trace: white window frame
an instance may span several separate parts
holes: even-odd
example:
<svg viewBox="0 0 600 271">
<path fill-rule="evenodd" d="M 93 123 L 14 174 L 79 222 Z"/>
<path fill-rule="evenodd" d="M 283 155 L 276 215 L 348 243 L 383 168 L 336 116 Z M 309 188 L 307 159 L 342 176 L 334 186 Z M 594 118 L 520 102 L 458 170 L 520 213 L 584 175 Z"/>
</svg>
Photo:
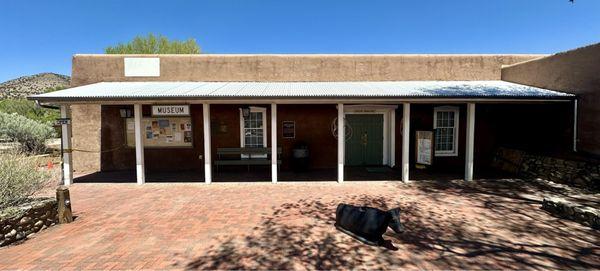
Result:
<svg viewBox="0 0 600 271">
<path fill-rule="evenodd" d="M 263 134 L 263 145 L 266 149 L 267 147 L 267 122 L 266 124 L 267 119 L 266 115 L 268 110 L 264 107 L 250 107 L 250 112 L 260 112 L 262 113 L 262 117 L 263 127 L 262 126 Z M 245 131 L 244 123 L 244 119 L 242 110 L 240 107 L 239 111 L 240 127 L 240 147 L 243 148 L 245 147 L 245 136 L 244 129 Z M 260 158 L 265 158 L 268 156 L 264 155 L 254 155 L 251 157 Z M 248 155 L 242 155 L 242 158 L 249 158 Z"/>
<path fill-rule="evenodd" d="M 454 139 L 453 146 L 453 150 L 449 151 L 440 151 L 436 150 L 437 142 L 434 142 L 434 155 L 439 157 L 458 156 L 458 149 L 459 127 L 459 111 L 460 113 L 459 107 L 453 106 L 439 106 L 434 108 L 433 127 L 435 131 L 437 128 L 437 116 L 438 112 L 454 112 L 454 133 L 453 135 Z M 435 138 L 435 132 L 434 134 L 434 140 Z"/>
</svg>

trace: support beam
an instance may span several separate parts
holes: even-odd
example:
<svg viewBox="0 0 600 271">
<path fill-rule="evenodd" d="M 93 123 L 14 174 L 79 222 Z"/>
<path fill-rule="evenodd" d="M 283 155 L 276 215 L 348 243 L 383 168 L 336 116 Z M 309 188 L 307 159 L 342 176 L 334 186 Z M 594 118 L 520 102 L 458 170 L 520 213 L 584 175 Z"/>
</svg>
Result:
<svg viewBox="0 0 600 271">
<path fill-rule="evenodd" d="M 60 105 L 60 117 L 64 119 L 68 119 L 70 120 L 61 125 L 62 155 L 62 179 L 64 185 L 68 186 L 72 183 L 73 179 L 72 156 L 72 134 L 71 113 L 69 105 Z"/>
<path fill-rule="evenodd" d="M 204 165 L 205 183 L 209 185 L 212 181 L 212 170 L 211 147 L 211 136 L 210 113 L 210 104 L 204 102 L 203 107 L 203 123 L 204 145 Z"/>
<path fill-rule="evenodd" d="M 402 137 L 402 181 L 406 183 L 409 181 L 409 161 L 410 139 L 410 103 L 405 103 L 403 104 Z"/>
<path fill-rule="evenodd" d="M 467 106 L 467 122 L 466 141 L 465 164 L 465 181 L 472 181 L 473 179 L 474 141 L 475 121 L 475 104 L 470 102 Z"/>
<path fill-rule="evenodd" d="M 136 162 L 136 176 L 137 184 L 145 184 L 145 176 L 144 153 L 143 136 L 142 133 L 142 104 L 135 104 L 134 107 L 135 144 Z"/>
<path fill-rule="evenodd" d="M 271 161 L 272 183 L 277 183 L 278 175 L 278 162 L 277 164 L 278 159 L 277 154 L 278 154 L 277 149 L 277 104 L 273 103 L 271 105 Z"/>
<path fill-rule="evenodd" d="M 337 105 L 338 109 L 337 126 L 338 148 L 338 182 L 341 183 L 344 181 L 344 173 L 345 151 L 345 123 L 344 106 L 341 102 Z"/>
</svg>

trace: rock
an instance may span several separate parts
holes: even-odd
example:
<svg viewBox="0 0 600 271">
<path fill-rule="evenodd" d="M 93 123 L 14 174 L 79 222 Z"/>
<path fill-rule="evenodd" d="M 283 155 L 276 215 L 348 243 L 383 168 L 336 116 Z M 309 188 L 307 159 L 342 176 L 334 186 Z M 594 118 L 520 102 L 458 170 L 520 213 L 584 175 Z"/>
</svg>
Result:
<svg viewBox="0 0 600 271">
<path fill-rule="evenodd" d="M 21 218 L 19 222 L 19 225 L 25 225 L 29 224 L 29 223 L 31 220 L 31 218 L 27 216 L 25 216 Z"/>
<path fill-rule="evenodd" d="M 8 233 L 13 227 L 10 225 L 6 225 L 2 228 L 2 232 L 0 233 Z"/>
<path fill-rule="evenodd" d="M 579 178 L 575 178 L 573 181 L 574 184 L 579 185 L 584 185 L 586 183 L 583 179 Z"/>
<path fill-rule="evenodd" d="M 13 229 L 13 230 L 9 232 L 9 233 L 4 236 L 4 237 L 8 239 L 13 237 L 16 236 L 17 232 L 17 230 Z"/>
</svg>

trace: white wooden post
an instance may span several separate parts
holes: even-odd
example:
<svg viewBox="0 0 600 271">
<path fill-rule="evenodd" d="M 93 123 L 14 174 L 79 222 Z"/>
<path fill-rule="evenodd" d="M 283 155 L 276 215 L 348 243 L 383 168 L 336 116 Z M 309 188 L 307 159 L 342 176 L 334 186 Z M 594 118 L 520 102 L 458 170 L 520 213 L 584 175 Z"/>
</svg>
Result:
<svg viewBox="0 0 600 271">
<path fill-rule="evenodd" d="M 209 185 L 212 181 L 212 175 L 211 142 L 211 138 L 210 115 L 210 104 L 204 102 L 203 107 L 203 122 L 204 144 L 204 163 L 205 183 Z"/>
<path fill-rule="evenodd" d="M 395 135 L 396 123 L 396 109 L 392 109 L 390 113 L 390 128 L 391 132 L 389 133 L 393 136 L 391 136 L 390 145 L 390 157 L 389 166 L 393 168 L 396 164 L 396 139 Z"/>
<path fill-rule="evenodd" d="M 468 103 L 467 108 L 467 121 L 466 142 L 465 165 L 465 181 L 473 181 L 473 168 L 474 146 L 474 142 L 475 120 L 475 103 Z"/>
<path fill-rule="evenodd" d="M 409 161 L 410 139 L 410 103 L 403 103 L 403 119 L 402 124 L 403 128 L 402 133 L 402 182 L 409 182 Z"/>
<path fill-rule="evenodd" d="M 338 141 L 338 182 L 341 183 L 344 181 L 344 173 L 345 151 L 345 123 L 344 116 L 345 118 L 344 110 L 344 106 L 342 103 L 338 103 L 337 107 L 338 107 L 337 127 Z"/>
<path fill-rule="evenodd" d="M 574 101 L 573 126 L 573 152 L 577 152 L 577 135 L 578 111 L 578 101 L 576 98 Z"/>
<path fill-rule="evenodd" d="M 142 130 L 142 104 L 135 104 L 134 107 L 135 144 L 136 160 L 136 174 L 137 184 L 145 184 L 145 177 L 144 154 L 144 150 Z"/>
<path fill-rule="evenodd" d="M 272 183 L 277 183 L 278 175 L 278 160 L 277 153 L 278 155 L 277 146 L 277 104 L 273 103 L 271 105 L 271 159 Z"/>
<path fill-rule="evenodd" d="M 62 124 L 61 127 L 63 155 L 63 177 L 63 184 L 67 186 L 71 185 L 73 180 L 72 155 L 72 141 L 71 113 L 69 105 L 60 105 L 60 117 L 64 119 L 70 119 L 66 123 Z"/>
</svg>

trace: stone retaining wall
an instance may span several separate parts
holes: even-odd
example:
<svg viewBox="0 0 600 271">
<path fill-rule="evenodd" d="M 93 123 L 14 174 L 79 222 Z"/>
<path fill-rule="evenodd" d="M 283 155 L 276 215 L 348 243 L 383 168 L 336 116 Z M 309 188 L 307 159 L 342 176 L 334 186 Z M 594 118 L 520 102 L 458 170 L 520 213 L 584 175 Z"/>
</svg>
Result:
<svg viewBox="0 0 600 271">
<path fill-rule="evenodd" d="M 0 214 L 0 247 L 4 246 L 29 237 L 38 232 L 45 229 L 50 226 L 54 225 L 58 222 L 57 209 L 57 201 L 53 198 L 41 198 L 17 207 L 19 210 L 18 214 L 10 216 Z"/>
<path fill-rule="evenodd" d="M 514 173 L 525 178 L 539 178 L 576 187 L 592 190 L 600 190 L 600 163 L 593 161 L 566 159 L 552 157 L 536 154 L 529 153 L 519 150 L 504 148 L 499 148 L 495 156 L 492 166 L 498 169 Z"/>
<path fill-rule="evenodd" d="M 559 217 L 568 219 L 593 228 L 596 229 L 600 229 L 600 211 L 594 208 L 587 206 L 580 205 L 561 198 L 553 197 L 547 197 L 543 199 L 542 208 L 543 209 Z"/>
</svg>

